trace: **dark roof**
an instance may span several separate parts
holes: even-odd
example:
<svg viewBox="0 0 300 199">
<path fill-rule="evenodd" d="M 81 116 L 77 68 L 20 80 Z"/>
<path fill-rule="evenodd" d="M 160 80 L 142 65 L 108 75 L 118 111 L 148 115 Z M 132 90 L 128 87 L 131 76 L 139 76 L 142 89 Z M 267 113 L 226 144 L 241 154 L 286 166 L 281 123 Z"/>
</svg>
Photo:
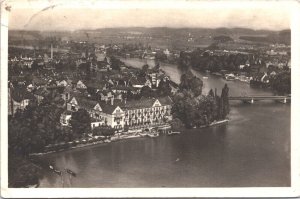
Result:
<svg viewBox="0 0 300 199">
<path fill-rule="evenodd" d="M 44 97 L 49 94 L 49 91 L 47 89 L 43 88 L 39 88 L 33 93 L 36 95 L 43 96 Z"/>
<path fill-rule="evenodd" d="M 147 108 L 151 108 L 156 100 L 158 99 L 161 104 L 164 105 L 171 105 L 172 103 L 172 101 L 170 97 L 168 95 L 167 97 L 151 98 L 142 98 L 139 100 L 131 100 L 126 102 L 126 105 L 124 102 L 123 105 L 120 107 L 123 109 L 130 109 Z"/>
<path fill-rule="evenodd" d="M 132 85 L 143 85 L 146 83 L 147 79 L 144 77 L 131 77 L 133 78 L 129 78 L 131 79 L 129 80 Z"/>
<path fill-rule="evenodd" d="M 79 96 L 74 96 L 78 103 L 79 107 L 87 109 L 93 109 L 98 102 L 99 104 L 103 112 L 108 114 L 112 114 L 115 109 L 119 106 L 120 108 L 124 110 L 129 109 L 150 108 L 153 106 L 153 105 L 157 98 L 161 104 L 164 105 L 171 105 L 172 101 L 170 97 L 150 98 L 142 98 L 139 100 L 131 100 L 126 102 L 126 104 L 124 100 L 119 100 L 115 99 L 113 100 L 113 104 L 111 104 L 111 100 L 106 101 L 108 102 L 101 101 L 99 102 L 92 100 L 88 98 L 84 97 L 77 95 Z"/>
<path fill-rule="evenodd" d="M 88 81 L 84 83 L 87 87 L 92 88 L 103 89 L 105 86 L 105 82 L 103 81 Z"/>
<path fill-rule="evenodd" d="M 32 93 L 31 93 L 26 90 L 27 89 L 23 87 L 21 88 L 15 88 L 11 89 L 11 96 L 13 100 L 17 102 L 21 102 L 22 100 L 29 99 L 34 99 L 34 95 L 33 97 Z"/>
<path fill-rule="evenodd" d="M 103 112 L 105 113 L 112 114 L 115 109 L 120 105 L 120 102 L 116 100 L 114 100 L 114 104 L 112 105 L 111 106 L 111 101 L 107 101 L 107 103 L 102 101 L 102 102 L 99 103 L 100 107 L 101 107 Z"/>
<path fill-rule="evenodd" d="M 45 85 L 49 82 L 44 78 L 36 77 L 34 76 L 32 80 L 33 83 L 37 85 Z"/>
<path fill-rule="evenodd" d="M 74 96 L 76 100 L 77 101 L 80 108 L 89 109 L 93 109 L 98 102 L 87 98 L 78 96 Z"/>
<path fill-rule="evenodd" d="M 111 88 L 113 91 L 113 89 L 120 90 L 129 90 L 129 87 L 128 86 L 120 85 L 116 85 Z"/>
</svg>

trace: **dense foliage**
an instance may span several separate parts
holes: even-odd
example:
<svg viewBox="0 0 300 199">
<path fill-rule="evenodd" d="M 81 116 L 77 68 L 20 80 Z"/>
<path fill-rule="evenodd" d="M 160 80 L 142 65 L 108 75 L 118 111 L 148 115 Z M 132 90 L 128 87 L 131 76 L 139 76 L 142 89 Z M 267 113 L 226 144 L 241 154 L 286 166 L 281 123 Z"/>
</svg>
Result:
<svg viewBox="0 0 300 199">
<path fill-rule="evenodd" d="M 184 52 L 180 53 L 179 64 L 179 68 L 186 70 L 187 69 L 191 67 L 192 67 L 197 70 L 202 71 L 209 70 L 212 72 L 218 72 L 222 70 L 237 71 L 241 70 L 239 69 L 240 65 L 244 65 L 247 60 L 248 60 L 252 63 L 254 62 L 253 57 L 246 55 L 238 53 L 239 54 L 221 55 L 211 55 L 207 52 L 203 51 L 199 49 L 197 49 L 189 53 Z M 249 67 L 245 67 L 240 71 L 249 71 L 250 69 Z"/>
<path fill-rule="evenodd" d="M 76 112 L 73 112 L 71 118 L 70 123 L 72 127 L 73 134 L 77 135 L 75 136 L 80 138 L 82 137 L 86 134 L 88 134 L 91 130 L 91 119 L 89 113 L 84 109 L 80 109 Z"/>
<path fill-rule="evenodd" d="M 186 76 L 190 77 L 190 74 L 185 74 L 180 85 L 180 91 L 174 95 L 173 99 L 174 103 L 172 109 L 173 117 L 175 121 L 179 119 L 187 128 L 198 127 L 208 125 L 216 120 L 220 120 L 225 119 L 229 111 L 228 94 L 229 90 L 226 84 L 222 90 L 222 93 L 220 97 L 215 93 L 211 90 L 208 95 L 201 95 L 202 84 L 200 84 L 201 80 L 193 76 L 192 79 L 197 79 L 198 85 L 197 90 L 194 84 L 187 84 L 192 80 L 186 81 Z"/>
<path fill-rule="evenodd" d="M 28 105 L 24 111 L 18 110 L 12 118 L 9 118 L 8 127 L 8 161 L 10 165 L 8 173 L 9 177 L 9 187 L 24 187 L 33 184 L 37 184 L 40 173 L 40 169 L 31 163 L 28 159 L 28 154 L 36 152 L 43 152 L 45 146 L 52 143 L 61 142 L 64 138 L 63 134 L 64 132 L 60 127 L 60 116 L 63 110 L 62 106 L 64 103 L 56 92 L 51 92 L 42 102 L 39 106 L 34 102 Z"/>
<path fill-rule="evenodd" d="M 291 72 L 285 71 L 284 71 L 280 73 L 271 81 L 271 86 L 276 93 L 280 95 L 291 94 Z"/>
</svg>

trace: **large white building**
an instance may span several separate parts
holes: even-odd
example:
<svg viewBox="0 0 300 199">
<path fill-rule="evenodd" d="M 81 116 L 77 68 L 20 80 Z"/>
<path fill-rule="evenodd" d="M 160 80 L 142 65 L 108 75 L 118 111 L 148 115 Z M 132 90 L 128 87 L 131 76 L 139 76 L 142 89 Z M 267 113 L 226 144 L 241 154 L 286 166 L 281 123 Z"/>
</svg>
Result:
<svg viewBox="0 0 300 199">
<path fill-rule="evenodd" d="M 109 102 L 97 101 L 92 100 L 87 98 L 77 96 L 72 98 L 67 104 L 67 111 L 69 115 L 73 112 L 81 108 L 87 110 L 90 115 L 92 119 L 91 127 L 94 128 L 98 126 L 109 126 L 116 129 L 124 129 L 125 127 L 129 129 L 142 128 L 150 128 L 155 126 L 159 126 L 165 124 L 172 119 L 171 116 L 171 111 L 172 101 L 169 97 L 153 98 L 143 98 L 139 100 L 124 101 L 120 100 L 116 100 L 112 98 Z M 64 120 L 64 125 L 68 122 Z M 68 114 L 66 114 L 65 117 L 66 119 Z"/>
</svg>

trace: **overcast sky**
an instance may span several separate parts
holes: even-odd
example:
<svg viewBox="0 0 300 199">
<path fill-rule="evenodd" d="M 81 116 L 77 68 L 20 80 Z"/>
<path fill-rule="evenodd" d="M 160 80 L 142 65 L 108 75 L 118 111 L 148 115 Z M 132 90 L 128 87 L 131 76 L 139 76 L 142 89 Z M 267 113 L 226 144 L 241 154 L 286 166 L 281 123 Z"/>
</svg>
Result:
<svg viewBox="0 0 300 199">
<path fill-rule="evenodd" d="M 267 29 L 278 30 L 290 28 L 290 14 L 289 7 L 279 3 L 257 4 L 250 3 L 246 4 L 236 3 L 228 4 L 220 3 L 216 4 L 208 3 L 196 3 L 192 1 L 182 1 L 178 3 L 165 3 L 160 4 L 158 0 L 148 4 L 113 3 L 115 4 L 95 4 L 94 2 L 89 4 L 68 4 L 50 0 L 45 4 L 37 4 L 32 1 L 26 4 L 13 4 L 9 16 L 9 29 L 44 30 L 63 30 L 92 29 L 110 27 L 198 27 L 203 28 L 230 27 L 245 27 L 255 29 Z"/>
</svg>

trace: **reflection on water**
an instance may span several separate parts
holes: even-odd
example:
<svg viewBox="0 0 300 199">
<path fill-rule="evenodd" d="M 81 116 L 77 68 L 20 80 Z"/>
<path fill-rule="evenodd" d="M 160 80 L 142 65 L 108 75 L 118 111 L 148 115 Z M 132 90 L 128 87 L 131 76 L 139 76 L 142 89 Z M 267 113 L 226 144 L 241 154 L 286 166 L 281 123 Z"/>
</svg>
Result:
<svg viewBox="0 0 300 199">
<path fill-rule="evenodd" d="M 290 186 L 290 104 L 280 104 L 270 101 L 266 101 L 251 105 L 238 102 L 232 103 L 230 114 L 230 122 L 226 125 L 200 129 L 185 130 L 180 135 L 168 136 L 162 136 L 155 138 L 140 138 L 73 150 L 47 155 L 45 159 L 56 162 L 56 166 L 61 169 L 68 168 L 76 172 L 77 176 L 68 181 L 68 176 L 64 176 L 64 187 L 225 187 L 278 186 Z M 206 86 L 204 92 L 215 87 L 220 91 L 225 82 L 229 85 L 231 95 L 238 95 L 243 92 L 250 94 L 272 94 L 266 91 L 251 89 L 248 84 L 241 82 L 230 82 L 210 76 L 203 82 Z M 63 187 L 60 177 L 52 173 L 48 173 L 41 182 L 41 187 Z M 169 65 L 160 64 L 173 79 L 180 76 L 176 68 Z M 197 76 L 201 77 L 200 73 L 193 71 Z"/>
</svg>

